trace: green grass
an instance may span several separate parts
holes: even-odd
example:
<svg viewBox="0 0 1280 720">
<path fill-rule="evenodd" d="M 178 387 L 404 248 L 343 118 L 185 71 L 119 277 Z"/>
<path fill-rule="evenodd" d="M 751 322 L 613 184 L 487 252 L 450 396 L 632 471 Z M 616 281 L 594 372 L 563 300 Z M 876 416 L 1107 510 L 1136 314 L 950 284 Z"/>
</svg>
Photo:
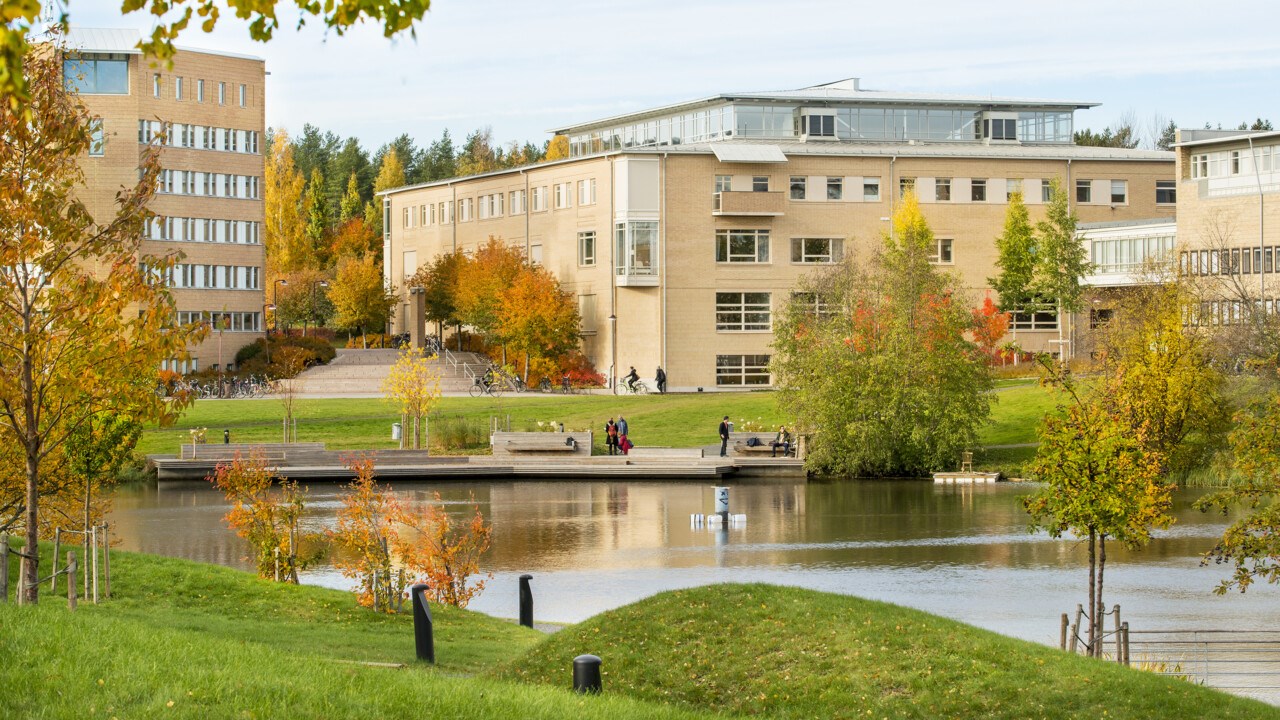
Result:
<svg viewBox="0 0 1280 720">
<path fill-rule="evenodd" d="M 444 397 L 437 408 L 441 414 L 476 419 L 487 425 L 491 416 L 511 417 L 511 430 L 522 430 L 538 421 L 562 422 L 568 430 L 591 429 L 601 436 L 606 419 L 626 416 L 633 441 L 639 445 L 685 447 L 717 443 L 716 426 L 726 413 L 736 422 L 758 419 L 771 428 L 787 421 L 777 409 L 773 392 L 741 393 L 672 394 L 663 396 L 549 395 L 529 394 L 501 399 Z M 176 453 L 180 442 L 190 442 L 189 428 L 206 427 L 210 442 L 222 442 L 222 429 L 230 429 L 233 442 L 280 442 L 282 407 L 277 400 L 205 400 L 197 402 L 173 428 L 147 430 L 138 447 L 140 454 Z M 297 401 L 297 439 L 302 442 L 325 442 L 330 449 L 389 449 L 398 445 L 390 439 L 390 426 L 400 418 L 392 405 L 379 399 L 320 399 Z M 597 444 L 603 449 L 603 437 Z"/>
<path fill-rule="evenodd" d="M 0 718 L 107 718 L 116 717 L 235 718 L 512 717 L 559 718 L 572 716 L 687 718 L 695 715 L 613 696 L 585 701 L 560 689 L 523 687 L 472 675 L 537 643 L 543 635 L 508 622 L 467 611 L 433 606 L 438 667 L 415 661 L 411 617 L 379 615 L 355 606 L 352 594 L 313 587 L 274 584 L 233 569 L 143 555 L 113 552 L 113 599 L 96 606 L 82 602 L 75 614 L 67 611 L 64 598 L 46 593 L 36 608 L 0 604 L 0 644 L 7 662 L 0 663 Z M 363 662 L 404 663 L 405 669 L 366 666 Z"/>
<path fill-rule="evenodd" d="M 1163 718 L 1277 718 L 1280 709 L 1176 680 L 1076 656 L 906 608 L 851 597 L 765 585 L 721 585 L 665 593 L 604 614 L 551 636 L 522 658 L 492 673 L 494 677 L 515 676 L 534 684 L 559 684 L 565 668 L 577 654 L 590 652 L 603 658 L 605 692 L 684 708 L 764 717 L 821 718 Z"/>
</svg>

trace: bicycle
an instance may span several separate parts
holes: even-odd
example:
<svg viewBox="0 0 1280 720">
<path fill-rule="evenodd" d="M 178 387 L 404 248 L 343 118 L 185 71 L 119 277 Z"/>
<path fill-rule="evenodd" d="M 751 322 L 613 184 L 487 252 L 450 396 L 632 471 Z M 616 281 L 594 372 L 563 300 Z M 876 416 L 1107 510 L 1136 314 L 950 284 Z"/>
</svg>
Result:
<svg viewBox="0 0 1280 720">
<path fill-rule="evenodd" d="M 469 393 L 471 397 L 479 397 L 482 395 L 488 395 L 492 397 L 499 397 L 503 394 L 499 382 L 484 383 L 481 378 L 475 378 L 473 385 L 469 389 Z"/>
<path fill-rule="evenodd" d="M 550 393 L 552 390 L 552 385 L 550 379 L 546 377 L 543 377 L 539 384 L 539 391 L 546 393 Z"/>
<path fill-rule="evenodd" d="M 625 378 L 618 380 L 613 391 L 617 395 L 624 395 L 628 394 L 645 395 L 651 391 L 642 379 L 635 382 L 634 388 L 629 386 Z"/>
</svg>

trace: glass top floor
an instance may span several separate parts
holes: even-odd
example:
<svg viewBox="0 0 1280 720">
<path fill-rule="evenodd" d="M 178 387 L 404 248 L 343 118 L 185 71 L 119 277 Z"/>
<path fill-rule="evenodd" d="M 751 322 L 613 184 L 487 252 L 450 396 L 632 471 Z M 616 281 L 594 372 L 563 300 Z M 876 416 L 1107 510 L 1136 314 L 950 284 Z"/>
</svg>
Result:
<svg viewBox="0 0 1280 720">
<path fill-rule="evenodd" d="M 693 110 L 639 119 L 620 119 L 615 126 L 581 130 L 569 136 L 571 157 L 631 148 L 712 142 L 734 139 L 771 139 L 796 141 L 893 142 L 917 141 L 978 143 L 987 140 L 1066 144 L 1072 143 L 1073 112 L 1060 108 L 1046 109 L 950 107 L 870 106 L 808 106 L 795 103 L 727 102 Z"/>
</svg>

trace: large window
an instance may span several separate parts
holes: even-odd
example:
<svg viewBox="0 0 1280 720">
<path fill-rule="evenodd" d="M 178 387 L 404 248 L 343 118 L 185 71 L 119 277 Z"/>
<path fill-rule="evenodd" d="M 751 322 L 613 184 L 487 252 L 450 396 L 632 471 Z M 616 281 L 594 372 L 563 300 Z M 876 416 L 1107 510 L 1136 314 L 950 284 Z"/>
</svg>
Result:
<svg viewBox="0 0 1280 720">
<path fill-rule="evenodd" d="M 842 262 L 843 256 L 843 240 L 839 238 L 791 238 L 791 259 L 792 263 L 815 264 L 825 264 Z"/>
<path fill-rule="evenodd" d="M 582 266 L 594 266 L 596 263 L 596 233 L 593 231 L 577 232 L 578 246 L 578 264 Z"/>
<path fill-rule="evenodd" d="M 769 252 L 770 239 L 768 230 L 718 230 L 716 234 L 716 261 L 722 263 L 766 263 L 770 261 Z"/>
<path fill-rule="evenodd" d="M 656 275 L 658 271 L 658 223 L 654 221 L 630 221 L 617 223 L 615 227 L 615 274 L 620 275 Z"/>
<path fill-rule="evenodd" d="M 984 179 L 971 179 L 971 200 L 974 202 L 985 202 L 987 198 L 986 189 L 987 191 L 987 181 Z"/>
<path fill-rule="evenodd" d="M 985 137 L 994 140 L 1017 140 L 1017 120 L 1013 119 L 984 119 L 983 124 Z"/>
<path fill-rule="evenodd" d="M 1058 329 L 1057 313 L 1053 311 L 1043 311 L 1041 312 L 1016 312 L 1012 314 L 1011 327 L 1016 330 L 1054 330 Z"/>
<path fill-rule="evenodd" d="M 716 386 L 766 386 L 770 384 L 770 377 L 768 367 L 770 355 L 716 355 Z"/>
<path fill-rule="evenodd" d="M 938 202 L 947 202 L 951 201 L 951 178 L 937 178 L 935 182 L 935 200 Z"/>
<path fill-rule="evenodd" d="M 829 318 L 834 317 L 838 314 L 838 307 L 822 295 L 816 293 L 800 292 L 792 292 L 792 303 L 808 315 L 820 318 Z"/>
<path fill-rule="evenodd" d="M 1156 200 L 1157 204 L 1169 204 L 1171 205 L 1176 203 L 1176 181 L 1168 180 L 1170 181 L 1156 181 Z"/>
<path fill-rule="evenodd" d="M 716 292 L 715 296 L 716 306 L 716 330 L 729 332 L 750 331 L 767 331 L 771 329 L 771 294 L 767 292 Z"/>
<path fill-rule="evenodd" d="M 827 200 L 832 200 L 837 201 L 843 198 L 843 177 L 827 177 L 826 181 L 827 195 Z"/>
<path fill-rule="evenodd" d="M 752 179 L 752 192 L 768 192 L 770 188 L 770 180 L 768 176 L 754 176 Z"/>
<path fill-rule="evenodd" d="M 63 62 L 64 76 L 64 86 L 67 90 L 87 94 L 128 94 L 128 65 L 127 56 L 120 54 L 86 54 L 78 56 L 68 56 Z"/>
<path fill-rule="evenodd" d="M 835 124 L 836 119 L 834 115 L 808 115 L 806 118 L 806 134 L 812 137 L 830 137 L 834 138 L 836 135 Z"/>
<path fill-rule="evenodd" d="M 1090 241 L 1090 259 L 1098 273 L 1136 272 L 1140 270 L 1149 262 L 1163 262 L 1171 258 L 1175 243 L 1175 235 L 1141 237 L 1096 239 Z"/>
</svg>

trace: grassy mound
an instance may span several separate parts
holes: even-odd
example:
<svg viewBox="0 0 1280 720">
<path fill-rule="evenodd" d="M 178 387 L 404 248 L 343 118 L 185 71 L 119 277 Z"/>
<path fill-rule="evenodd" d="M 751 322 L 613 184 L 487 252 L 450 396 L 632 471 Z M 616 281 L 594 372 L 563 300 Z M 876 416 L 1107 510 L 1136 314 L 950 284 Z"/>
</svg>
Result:
<svg viewBox="0 0 1280 720">
<path fill-rule="evenodd" d="M 538 683 L 560 684 L 575 655 L 589 652 L 603 657 L 605 692 L 693 709 L 770 717 L 819 718 L 1178 718 L 1280 718 L 1280 709 L 1176 680 L 1070 655 L 918 611 L 852 597 L 765 585 L 720 585 L 665 593 L 606 613 L 554 635 L 496 674 Z"/>
<path fill-rule="evenodd" d="M 524 686 L 468 675 L 537 642 L 543 635 L 508 622 L 466 611 L 434 607 L 438 667 L 415 662 L 411 617 L 378 615 L 355 606 L 352 594 L 314 587 L 278 585 L 232 569 L 143 555 L 112 553 L 114 598 L 99 605 L 82 604 L 74 614 L 66 609 L 65 598 L 45 594 L 40 605 L 29 608 L 0 603 L 0 718 L 267 718 L 528 717 L 695 718 L 697 714 L 617 696 L 585 700 L 561 689 Z M 359 661 L 407 664 L 403 669 L 367 666 Z"/>
</svg>

